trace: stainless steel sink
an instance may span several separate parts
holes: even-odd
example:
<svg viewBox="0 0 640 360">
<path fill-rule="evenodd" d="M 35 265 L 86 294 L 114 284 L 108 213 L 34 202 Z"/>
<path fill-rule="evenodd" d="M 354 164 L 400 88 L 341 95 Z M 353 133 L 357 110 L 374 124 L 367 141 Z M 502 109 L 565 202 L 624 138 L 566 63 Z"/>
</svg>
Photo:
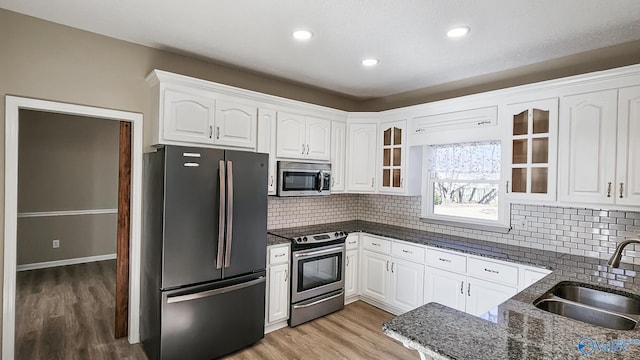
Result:
<svg viewBox="0 0 640 360">
<path fill-rule="evenodd" d="M 630 330 L 636 327 L 640 313 L 640 296 L 581 283 L 567 282 L 561 282 L 553 287 L 534 302 L 534 306 L 542 310 L 591 324 L 617 330 Z"/>
</svg>

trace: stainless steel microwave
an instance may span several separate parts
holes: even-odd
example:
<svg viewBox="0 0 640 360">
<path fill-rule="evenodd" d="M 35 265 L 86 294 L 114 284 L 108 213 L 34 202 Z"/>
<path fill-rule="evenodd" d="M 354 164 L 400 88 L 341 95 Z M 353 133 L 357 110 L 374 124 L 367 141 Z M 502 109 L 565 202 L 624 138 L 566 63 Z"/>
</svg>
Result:
<svg viewBox="0 0 640 360">
<path fill-rule="evenodd" d="M 331 173 L 331 165 L 322 163 L 313 163 L 286 161 L 278 161 L 278 179 L 277 196 L 305 196 L 330 195 Z"/>
</svg>

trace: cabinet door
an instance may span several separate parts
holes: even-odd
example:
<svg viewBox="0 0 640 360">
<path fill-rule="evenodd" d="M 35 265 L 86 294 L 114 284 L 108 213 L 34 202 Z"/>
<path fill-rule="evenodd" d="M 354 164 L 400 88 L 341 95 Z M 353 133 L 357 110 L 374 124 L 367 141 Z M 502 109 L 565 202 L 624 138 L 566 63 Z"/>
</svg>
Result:
<svg viewBox="0 0 640 360">
<path fill-rule="evenodd" d="M 267 322 L 271 323 L 288 319 L 289 303 L 289 263 L 284 264 L 269 266 L 268 283 L 268 294 L 267 298 L 268 304 L 268 315 Z"/>
<path fill-rule="evenodd" d="M 401 259 L 393 258 L 391 268 L 391 291 L 390 293 L 392 305 L 404 311 L 409 311 L 423 305 L 424 273 L 424 265 L 418 264 Z"/>
<path fill-rule="evenodd" d="M 362 295 L 382 302 L 387 302 L 390 276 L 389 268 L 390 264 L 390 257 L 383 255 L 367 251 L 363 251 L 362 256 L 362 276 L 361 291 Z"/>
<path fill-rule="evenodd" d="M 517 288 L 498 284 L 470 277 L 469 276 L 465 291 L 467 295 L 466 306 L 466 312 L 475 316 L 479 316 L 491 310 L 501 303 L 515 295 L 518 291 Z"/>
<path fill-rule="evenodd" d="M 400 192 L 404 191 L 405 164 L 407 155 L 406 150 L 406 120 L 390 122 L 381 124 L 378 139 L 379 152 L 378 155 L 378 187 L 381 192 Z"/>
<path fill-rule="evenodd" d="M 163 120 L 164 126 L 163 137 L 168 140 L 181 141 L 194 143 L 213 144 L 212 136 L 215 111 L 215 99 L 212 97 L 207 97 L 201 94 L 189 91 L 185 89 L 171 89 L 164 90 Z"/>
<path fill-rule="evenodd" d="M 509 124 L 508 129 L 507 144 L 504 148 L 506 154 L 505 158 L 509 166 L 506 170 L 506 178 L 508 182 L 506 186 L 506 191 L 511 199 L 521 199 L 556 200 L 556 175 L 558 116 L 558 98 L 538 101 L 508 105 L 504 111 L 503 119 Z"/>
<path fill-rule="evenodd" d="M 348 190 L 362 192 L 375 192 L 376 155 L 376 150 L 377 124 L 349 124 L 349 130 L 348 153 Z"/>
<path fill-rule="evenodd" d="M 214 142 L 216 145 L 249 148 L 256 149 L 256 141 L 257 107 L 223 100 L 218 100 L 216 108 L 215 123 L 215 138 Z"/>
<path fill-rule="evenodd" d="M 345 297 L 350 297 L 358 294 L 358 254 L 357 250 L 346 251 L 345 276 Z"/>
<path fill-rule="evenodd" d="M 268 171 L 269 175 L 268 180 L 268 195 L 276 195 L 276 149 L 275 151 L 276 143 L 276 112 L 268 109 L 260 108 L 258 111 L 258 128 L 257 151 L 260 152 L 269 154 L 269 167 Z"/>
<path fill-rule="evenodd" d="M 617 120 L 617 90 L 609 90 L 564 97 L 561 101 L 561 117 L 559 135 L 563 140 L 559 145 L 559 200 L 569 202 L 582 202 L 600 204 L 613 204 L 615 199 L 616 134 Z"/>
<path fill-rule="evenodd" d="M 341 192 L 345 190 L 345 172 L 346 150 L 346 124 L 337 122 L 332 122 L 332 128 L 331 141 L 332 145 L 331 150 L 331 192 Z"/>
<path fill-rule="evenodd" d="M 277 157 L 303 159 L 307 150 L 305 141 L 306 125 L 305 117 L 300 115 L 278 112 L 277 117 L 277 132 L 276 153 Z"/>
<path fill-rule="evenodd" d="M 437 269 L 426 266 L 425 269 L 424 294 L 424 303 L 435 302 L 461 311 L 465 311 L 466 293 L 465 295 L 466 276 L 451 272 Z"/>
<path fill-rule="evenodd" d="M 331 153 L 331 121 L 312 117 L 306 117 L 306 133 L 305 131 L 306 146 L 305 157 L 309 159 L 318 160 L 324 160 L 329 161 Z"/>
<path fill-rule="evenodd" d="M 615 191 L 616 203 L 622 205 L 640 206 L 640 86 L 620 89 L 619 96 L 619 109 L 617 145 L 617 170 Z"/>
</svg>

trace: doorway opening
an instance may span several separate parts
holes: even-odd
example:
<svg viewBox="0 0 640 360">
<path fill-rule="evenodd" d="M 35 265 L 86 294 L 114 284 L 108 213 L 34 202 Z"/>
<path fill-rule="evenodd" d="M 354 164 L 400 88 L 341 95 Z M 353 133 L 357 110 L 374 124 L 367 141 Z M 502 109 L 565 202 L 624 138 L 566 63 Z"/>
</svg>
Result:
<svg viewBox="0 0 640 360">
<path fill-rule="evenodd" d="M 18 134 L 20 110 L 33 110 L 54 113 L 83 116 L 93 118 L 113 120 L 121 122 L 121 127 L 129 128 L 130 144 L 128 159 L 130 163 L 130 170 L 125 175 L 130 176 L 130 202 L 124 202 L 125 206 L 119 207 L 121 214 L 130 219 L 130 228 L 118 226 L 128 240 L 129 254 L 127 261 L 118 271 L 128 275 L 124 282 L 129 292 L 129 303 L 123 304 L 128 313 L 128 319 L 120 323 L 120 327 L 128 327 L 128 339 L 130 343 L 139 343 L 139 295 L 141 207 L 142 147 L 142 114 L 135 113 L 25 98 L 6 96 L 5 164 L 5 234 L 3 301 L 3 338 L 2 349 L 3 359 L 14 359 L 15 327 L 17 251 L 17 226 L 18 204 L 17 198 L 18 170 Z"/>
</svg>

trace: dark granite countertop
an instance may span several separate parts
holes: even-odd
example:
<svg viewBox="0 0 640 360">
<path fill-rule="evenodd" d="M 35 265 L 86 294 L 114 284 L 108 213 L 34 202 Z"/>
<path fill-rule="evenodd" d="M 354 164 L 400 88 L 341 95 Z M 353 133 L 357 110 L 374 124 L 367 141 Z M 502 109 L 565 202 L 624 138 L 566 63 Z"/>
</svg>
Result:
<svg viewBox="0 0 640 360">
<path fill-rule="evenodd" d="M 640 266 L 623 263 L 616 269 L 609 269 L 605 260 L 540 250 L 440 234 L 362 221 L 350 221 L 296 228 L 273 230 L 269 232 L 285 237 L 274 236 L 272 244 L 288 242 L 287 235 L 300 231 L 310 233 L 340 230 L 351 232 L 359 231 L 411 242 L 519 263 L 541 266 L 554 270 L 551 274 L 503 303 L 481 318 L 434 303 L 429 303 L 386 322 L 383 326 L 384 333 L 435 359 L 576 359 L 585 357 L 578 347 L 579 340 L 583 346 L 582 351 L 589 352 L 588 358 L 601 359 L 640 359 L 640 329 L 626 330 L 614 330 L 596 326 L 549 313 L 533 306 L 534 301 L 557 283 L 563 281 L 577 281 L 640 295 Z M 606 345 L 614 345 L 609 352 L 603 351 Z M 622 353 L 622 346 L 627 350 Z"/>
</svg>

